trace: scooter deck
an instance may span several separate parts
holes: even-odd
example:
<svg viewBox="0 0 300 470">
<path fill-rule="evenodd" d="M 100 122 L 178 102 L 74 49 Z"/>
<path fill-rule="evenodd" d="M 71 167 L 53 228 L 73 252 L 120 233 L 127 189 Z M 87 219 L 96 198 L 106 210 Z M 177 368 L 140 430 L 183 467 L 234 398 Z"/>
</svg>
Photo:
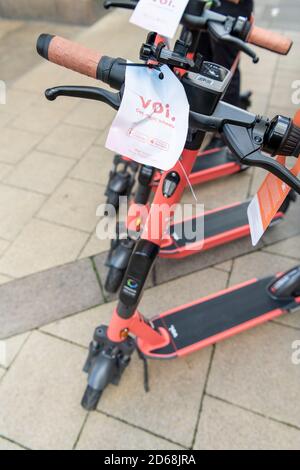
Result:
<svg viewBox="0 0 300 470">
<path fill-rule="evenodd" d="M 170 229 L 170 239 L 164 243 L 160 250 L 160 257 L 165 258 L 183 258 L 192 254 L 198 251 L 204 251 L 230 242 L 234 240 L 248 236 L 250 233 L 250 228 L 247 215 L 247 211 L 250 201 L 236 204 L 212 211 L 209 211 L 197 217 L 182 221 L 171 226 Z M 281 220 L 284 216 L 283 213 L 279 212 L 273 222 Z M 197 227 L 205 226 L 202 235 Z"/>
<path fill-rule="evenodd" d="M 258 280 L 254 279 L 246 283 L 223 291 L 211 296 L 163 313 L 152 320 L 153 326 L 164 328 L 169 331 L 171 340 L 167 346 L 150 352 L 140 350 L 149 357 L 167 359 L 186 355 L 258 325 L 285 314 L 294 309 L 300 307 L 300 299 L 274 300 L 269 294 L 267 288 L 275 278 L 273 276 Z"/>
<path fill-rule="evenodd" d="M 198 184 L 206 182 L 239 172 L 241 169 L 242 165 L 236 161 L 228 159 L 227 147 L 221 148 L 216 148 L 205 151 L 201 153 L 196 160 L 194 166 L 190 175 L 190 180 L 192 184 Z"/>
</svg>

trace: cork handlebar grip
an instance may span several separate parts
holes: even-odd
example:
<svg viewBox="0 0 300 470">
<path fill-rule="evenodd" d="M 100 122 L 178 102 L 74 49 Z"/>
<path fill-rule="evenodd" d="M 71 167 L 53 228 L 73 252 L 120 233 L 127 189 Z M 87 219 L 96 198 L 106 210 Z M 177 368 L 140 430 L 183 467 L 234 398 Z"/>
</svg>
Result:
<svg viewBox="0 0 300 470">
<path fill-rule="evenodd" d="M 90 77 L 95 78 L 99 75 L 99 70 L 98 70 L 102 55 L 98 52 L 76 43 L 58 36 L 54 36 L 47 34 L 43 34 L 38 38 L 37 45 L 37 52 L 44 58 L 58 65 Z"/>
<path fill-rule="evenodd" d="M 259 27 L 253 26 L 248 37 L 247 42 L 260 47 L 277 53 L 283 55 L 287 55 L 289 52 L 293 44 L 292 40 L 278 33 L 273 32 Z"/>
</svg>

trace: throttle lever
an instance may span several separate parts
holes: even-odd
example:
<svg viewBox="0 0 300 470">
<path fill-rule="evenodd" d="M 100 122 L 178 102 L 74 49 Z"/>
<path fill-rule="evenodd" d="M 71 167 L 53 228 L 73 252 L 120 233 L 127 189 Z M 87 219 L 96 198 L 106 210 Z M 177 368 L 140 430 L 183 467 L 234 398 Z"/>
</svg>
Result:
<svg viewBox="0 0 300 470">
<path fill-rule="evenodd" d="M 226 22 L 224 23 L 212 21 L 208 21 L 208 29 L 212 36 L 216 41 L 220 41 L 232 44 L 234 46 L 239 50 L 250 56 L 255 64 L 259 62 L 259 58 L 255 52 L 255 51 L 250 48 L 246 43 L 237 37 L 230 34 L 233 24 L 226 26 Z"/>
<path fill-rule="evenodd" d="M 119 93 L 114 93 L 110 91 L 95 87 L 79 86 L 60 86 L 48 89 L 47 89 L 45 93 L 46 98 L 50 101 L 54 101 L 57 97 L 62 96 L 66 96 L 80 98 L 89 99 L 103 102 L 107 104 L 113 108 L 113 109 L 118 110 L 120 106 L 122 98 L 122 89 Z"/>
</svg>

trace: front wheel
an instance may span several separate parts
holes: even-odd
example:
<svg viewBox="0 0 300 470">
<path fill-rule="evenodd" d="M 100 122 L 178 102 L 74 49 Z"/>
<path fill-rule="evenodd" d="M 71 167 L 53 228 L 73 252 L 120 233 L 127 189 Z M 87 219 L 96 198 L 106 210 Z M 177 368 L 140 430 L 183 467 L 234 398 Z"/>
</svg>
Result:
<svg viewBox="0 0 300 470">
<path fill-rule="evenodd" d="M 107 194 L 107 198 L 106 203 L 107 206 L 113 206 L 113 207 L 117 212 L 119 208 L 119 198 L 123 195 L 121 194 L 110 190 Z"/>
<path fill-rule="evenodd" d="M 85 410 L 90 411 L 96 410 L 98 404 L 102 395 L 102 390 L 96 390 L 89 386 L 87 386 L 81 403 L 82 406 Z"/>
<path fill-rule="evenodd" d="M 121 285 L 125 272 L 125 270 L 122 270 L 114 267 L 110 267 L 109 272 L 108 272 L 105 284 L 105 290 L 110 293 L 116 293 L 119 289 Z"/>
</svg>

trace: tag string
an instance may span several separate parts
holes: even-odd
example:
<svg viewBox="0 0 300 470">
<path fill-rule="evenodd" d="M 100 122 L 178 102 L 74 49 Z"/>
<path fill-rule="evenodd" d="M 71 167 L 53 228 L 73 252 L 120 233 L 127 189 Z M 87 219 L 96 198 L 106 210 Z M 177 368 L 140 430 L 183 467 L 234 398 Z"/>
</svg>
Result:
<svg viewBox="0 0 300 470">
<path fill-rule="evenodd" d="M 179 163 L 184 174 L 190 189 L 194 199 L 195 199 L 196 203 L 198 203 L 198 200 L 193 188 L 193 187 L 189 178 L 183 165 L 182 164 L 181 160 L 179 160 Z"/>
</svg>

